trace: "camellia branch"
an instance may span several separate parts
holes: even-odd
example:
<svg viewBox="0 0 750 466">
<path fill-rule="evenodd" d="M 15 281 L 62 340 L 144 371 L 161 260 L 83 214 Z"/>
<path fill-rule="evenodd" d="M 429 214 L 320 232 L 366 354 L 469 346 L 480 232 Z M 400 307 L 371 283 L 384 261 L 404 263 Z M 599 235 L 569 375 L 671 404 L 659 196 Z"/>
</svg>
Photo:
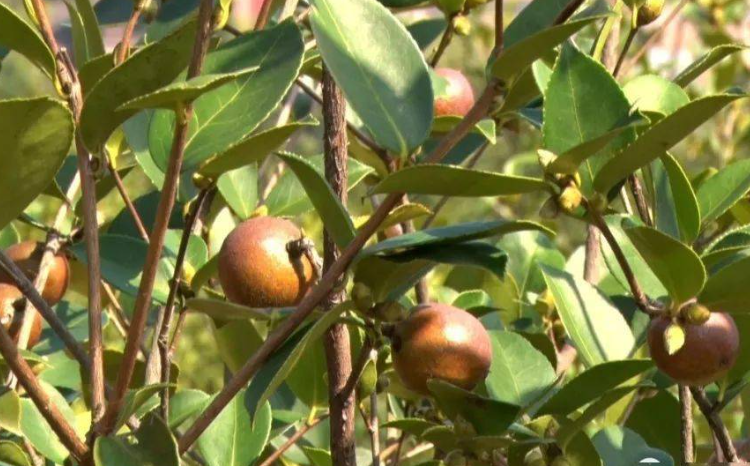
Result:
<svg viewBox="0 0 750 466">
<path fill-rule="evenodd" d="M 683 464 L 689 464 L 694 462 L 693 428 L 692 407 L 692 398 L 689 387 L 680 384 L 678 387 L 679 399 L 681 407 L 681 443 Z"/>
<path fill-rule="evenodd" d="M 120 64 L 128 57 L 130 50 L 133 35 L 138 22 L 143 12 L 145 5 L 148 0 L 135 0 L 133 11 L 128 21 L 124 30 L 122 39 L 118 48 L 116 60 L 116 64 Z"/>
<path fill-rule="evenodd" d="M 56 406 L 51 400 L 39 383 L 31 368 L 21 356 L 7 330 L 0 324 L 0 352 L 9 367 L 17 377 L 21 385 L 25 389 L 32 401 L 65 447 L 79 464 L 88 464 L 89 450 L 85 443 L 79 438 L 75 430 L 65 419 Z"/>
<path fill-rule="evenodd" d="M 324 415 L 315 419 L 315 420 L 302 426 L 282 445 L 264 460 L 259 466 L 271 466 L 277 462 L 286 451 L 293 446 L 305 435 L 311 430 L 323 421 L 328 418 L 328 415 Z"/>
<path fill-rule="evenodd" d="M 147 243 L 149 242 L 149 236 L 141 217 L 126 190 L 122 179 L 115 168 L 111 159 L 107 156 L 106 158 L 107 166 L 113 178 L 116 187 L 131 216 L 142 239 Z"/>
<path fill-rule="evenodd" d="M 356 446 L 354 414 L 355 399 L 354 394 L 345 392 L 346 384 L 352 373 L 352 367 L 349 330 L 344 323 L 337 323 L 328 328 L 323 338 L 327 365 L 330 411 L 330 439 L 332 462 L 334 466 L 356 466 Z M 342 205 L 346 206 L 348 178 L 347 163 L 346 103 L 342 91 L 324 66 L 323 75 L 324 158 L 326 180 Z M 341 253 L 327 228 L 324 232 L 324 252 L 323 271 L 328 270 Z M 324 309 L 328 311 L 346 299 L 345 290 L 331 292 L 324 303 Z"/>
<path fill-rule="evenodd" d="M 446 28 L 442 36 L 438 46 L 434 53 L 433 57 L 430 61 L 430 66 L 434 68 L 437 66 L 444 53 L 447 49 L 454 35 L 455 31 L 453 20 L 454 20 L 454 16 L 447 17 L 447 23 Z"/>
<path fill-rule="evenodd" d="M 703 388 L 699 387 L 690 387 L 690 391 L 695 399 L 696 403 L 706 419 L 714 434 L 719 444 L 724 455 L 725 460 L 729 463 L 736 463 L 740 461 L 730 435 L 719 414 L 714 408 L 708 399 Z"/>
<path fill-rule="evenodd" d="M 113 397 L 108 407 L 103 426 L 106 433 L 111 431 L 124 402 L 124 398 L 131 381 L 149 310 L 157 271 L 162 252 L 169 219 L 175 202 L 188 131 L 188 125 L 192 116 L 192 104 L 186 104 L 176 112 L 176 120 L 170 156 L 160 199 L 157 209 L 156 219 L 146 257 L 144 269 L 136 298 L 131 325 Z M 193 53 L 187 72 L 187 79 L 191 79 L 199 75 L 207 52 L 211 34 L 213 4 L 212 0 L 202 0 L 199 9 L 197 26 L 198 30 L 194 44 Z"/>
</svg>

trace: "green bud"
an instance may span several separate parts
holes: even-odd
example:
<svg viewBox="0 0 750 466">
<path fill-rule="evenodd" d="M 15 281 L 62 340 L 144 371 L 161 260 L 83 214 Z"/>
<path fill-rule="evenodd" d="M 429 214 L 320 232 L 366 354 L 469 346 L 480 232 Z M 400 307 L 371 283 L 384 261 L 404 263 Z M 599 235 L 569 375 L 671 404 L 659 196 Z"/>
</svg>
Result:
<svg viewBox="0 0 750 466">
<path fill-rule="evenodd" d="M 695 325 L 699 325 L 705 323 L 709 319 L 711 314 L 710 310 L 706 307 L 700 304 L 696 303 L 692 303 L 683 307 L 680 311 L 680 315 L 687 323 Z"/>
<path fill-rule="evenodd" d="M 470 20 L 465 16 L 461 15 L 457 15 L 453 20 L 453 27 L 457 35 L 462 36 L 467 36 L 471 34 L 472 26 Z"/>
<path fill-rule="evenodd" d="M 561 210 L 568 213 L 573 213 L 580 205 L 582 201 L 582 193 L 575 184 L 571 184 L 564 188 L 562 192 L 558 197 L 558 204 Z"/>
<path fill-rule="evenodd" d="M 664 0 L 647 0 L 644 4 L 639 7 L 637 11 L 637 15 L 636 26 L 640 28 L 649 24 L 656 20 L 661 15 L 664 5 Z"/>
<path fill-rule="evenodd" d="M 360 282 L 355 282 L 351 292 L 351 297 L 357 309 L 358 310 L 363 313 L 367 313 L 375 304 L 373 295 L 370 287 Z"/>
</svg>

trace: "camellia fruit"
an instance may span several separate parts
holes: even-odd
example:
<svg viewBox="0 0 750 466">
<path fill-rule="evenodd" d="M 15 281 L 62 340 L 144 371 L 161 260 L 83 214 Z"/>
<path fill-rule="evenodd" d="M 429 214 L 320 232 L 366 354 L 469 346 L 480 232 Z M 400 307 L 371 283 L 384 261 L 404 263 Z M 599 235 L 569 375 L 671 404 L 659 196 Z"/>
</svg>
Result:
<svg viewBox="0 0 750 466">
<path fill-rule="evenodd" d="M 392 338 L 392 351 L 395 370 L 407 387 L 421 394 L 428 395 L 427 380 L 438 379 L 468 390 L 472 389 L 487 376 L 491 364 L 492 352 L 490 337 L 480 321 L 468 312 L 449 305 L 433 303 L 417 306 L 407 319 L 396 325 Z"/>
<path fill-rule="evenodd" d="M 66 293 L 70 279 L 69 263 L 64 253 L 60 252 L 52 259 L 42 296 L 50 305 L 54 305 L 60 301 Z M 32 282 L 36 278 L 45 249 L 44 243 L 32 241 L 25 241 L 11 246 L 6 250 L 7 254 Z M 0 270 L 0 283 L 15 285 L 14 279 L 3 270 Z"/>
<path fill-rule="evenodd" d="M 25 304 L 24 296 L 20 290 L 14 286 L 0 282 L 0 323 L 9 333 L 12 339 L 17 343 L 22 324 L 23 308 Z M 42 318 L 40 314 L 36 313 L 28 339 L 27 348 L 30 349 L 37 344 L 40 339 L 42 330 Z"/>
<path fill-rule="evenodd" d="M 722 378 L 733 366 L 737 358 L 739 350 L 739 332 L 732 317 L 724 313 L 712 312 L 707 320 L 701 324 L 681 323 L 685 336 L 684 344 L 677 351 L 670 355 L 667 349 L 664 335 L 667 329 L 672 323 L 672 318 L 665 316 L 660 316 L 653 319 L 648 330 L 648 340 L 651 356 L 659 369 L 678 382 L 690 386 L 703 386 Z"/>
<path fill-rule="evenodd" d="M 257 308 L 294 306 L 301 300 L 313 282 L 313 267 L 308 258 L 303 254 L 298 257 L 292 257 L 287 249 L 288 244 L 302 238 L 302 232 L 297 226 L 288 220 L 272 217 L 257 217 L 245 221 L 239 225 L 227 236 L 220 251 L 218 265 L 219 278 L 225 294 L 230 301 L 247 306 Z"/>
<path fill-rule="evenodd" d="M 474 92 L 467 78 L 458 70 L 447 68 L 436 68 L 435 73 L 447 81 L 446 89 L 444 94 L 439 96 L 435 99 L 434 110 L 435 116 L 447 116 L 452 115 L 461 116 L 465 116 L 473 106 L 475 102 Z"/>
</svg>

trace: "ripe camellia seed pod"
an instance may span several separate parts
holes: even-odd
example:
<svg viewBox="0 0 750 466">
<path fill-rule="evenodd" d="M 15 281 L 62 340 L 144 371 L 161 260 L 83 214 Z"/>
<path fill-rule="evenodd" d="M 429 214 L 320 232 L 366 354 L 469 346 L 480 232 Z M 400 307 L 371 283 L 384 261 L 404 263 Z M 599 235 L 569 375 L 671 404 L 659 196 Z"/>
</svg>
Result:
<svg viewBox="0 0 750 466">
<path fill-rule="evenodd" d="M 435 100 L 434 109 L 435 116 L 447 116 L 452 115 L 465 116 L 473 106 L 475 102 L 474 92 L 467 78 L 458 70 L 447 68 L 436 68 L 435 73 L 447 81 L 447 88 L 445 94 L 440 96 Z"/>
<path fill-rule="evenodd" d="M 407 319 L 397 324 L 392 339 L 392 345 L 394 368 L 406 386 L 419 393 L 429 395 L 427 380 L 438 379 L 468 390 L 472 389 L 487 376 L 491 364 L 492 352 L 490 337 L 480 321 L 468 312 L 449 305 L 433 303 L 417 306 Z"/>
<path fill-rule="evenodd" d="M 34 281 L 38 273 L 45 247 L 44 243 L 32 241 L 25 241 L 9 247 L 5 252 L 8 256 L 24 273 L 30 280 Z M 42 296 L 50 305 L 55 305 L 62 299 L 66 292 L 70 281 L 69 263 L 65 255 L 60 251 L 52 261 Z M 0 282 L 15 286 L 13 278 L 0 268 Z"/>
<path fill-rule="evenodd" d="M 739 332 L 732 317 L 726 313 L 712 312 L 707 320 L 701 324 L 684 323 L 682 326 L 685 334 L 684 344 L 674 354 L 670 355 L 666 346 L 664 335 L 667 329 L 672 323 L 672 319 L 666 316 L 660 316 L 653 319 L 648 330 L 648 340 L 651 356 L 659 369 L 680 383 L 692 386 L 703 386 L 720 379 L 731 369 L 737 359 L 739 348 Z"/>
<path fill-rule="evenodd" d="M 218 269 L 220 282 L 228 299 L 233 302 L 255 308 L 294 306 L 300 301 L 312 284 L 313 280 L 313 267 L 306 255 L 291 257 L 287 249 L 288 243 L 301 239 L 302 233 L 298 227 L 288 220 L 272 217 L 259 217 L 247 220 L 238 225 L 226 238 L 220 251 Z"/>
<path fill-rule="evenodd" d="M 17 343 L 23 320 L 23 307 L 25 303 L 22 292 L 14 286 L 0 282 L 0 322 L 9 333 L 12 339 Z M 37 344 L 40 339 L 42 330 L 42 318 L 40 314 L 36 313 L 29 337 L 27 348 L 30 349 Z"/>
</svg>

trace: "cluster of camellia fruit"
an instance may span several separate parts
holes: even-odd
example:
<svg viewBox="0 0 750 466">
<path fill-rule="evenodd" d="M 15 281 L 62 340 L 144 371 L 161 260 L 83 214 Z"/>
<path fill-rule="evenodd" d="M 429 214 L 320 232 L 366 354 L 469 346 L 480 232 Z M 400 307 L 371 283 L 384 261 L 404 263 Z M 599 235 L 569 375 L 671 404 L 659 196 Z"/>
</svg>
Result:
<svg viewBox="0 0 750 466">
<path fill-rule="evenodd" d="M 21 329 L 26 300 L 20 290 L 16 287 L 12 277 L 0 269 L 0 322 L 9 332 L 12 338 L 17 342 Z M 49 305 L 54 305 L 62 299 L 68 287 L 70 275 L 68 261 L 63 253 L 59 253 L 54 257 L 49 270 L 42 296 Z M 14 245 L 6 250 L 6 254 L 24 273 L 32 282 L 37 275 L 45 247 L 43 243 L 32 241 L 25 241 Z M 37 312 L 28 339 L 27 348 L 31 348 L 37 344 L 41 336 L 42 328 L 42 317 Z"/>
</svg>

